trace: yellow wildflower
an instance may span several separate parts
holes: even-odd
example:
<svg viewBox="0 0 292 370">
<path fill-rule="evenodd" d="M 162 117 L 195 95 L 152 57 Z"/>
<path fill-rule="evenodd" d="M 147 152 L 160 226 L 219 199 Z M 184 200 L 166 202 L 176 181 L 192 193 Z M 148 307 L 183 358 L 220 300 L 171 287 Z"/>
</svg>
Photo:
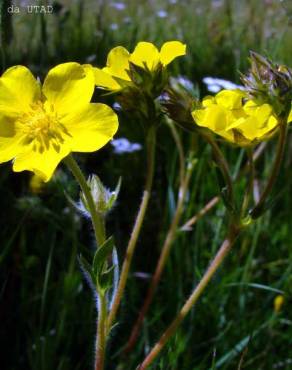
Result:
<svg viewBox="0 0 292 370">
<path fill-rule="evenodd" d="M 249 100 L 245 98 L 245 93 L 240 90 L 223 90 L 214 97 L 208 96 L 202 100 L 202 107 L 193 111 L 192 115 L 197 125 L 208 128 L 212 131 L 229 141 L 241 145 L 248 145 L 265 139 L 273 133 L 279 123 L 273 114 L 272 107 L 268 104 L 257 105 L 253 100 Z"/>
<path fill-rule="evenodd" d="M 277 295 L 274 300 L 274 310 L 276 313 L 280 312 L 281 309 L 284 302 L 284 298 L 283 295 Z"/>
<path fill-rule="evenodd" d="M 155 70 L 159 65 L 165 67 L 176 58 L 179 56 L 185 55 L 187 46 L 178 41 L 168 41 L 162 46 L 160 52 L 153 43 L 145 42 L 139 42 L 132 53 L 129 53 L 128 50 L 121 46 L 118 46 L 112 49 L 109 53 L 107 59 L 106 67 L 101 69 L 97 68 L 94 68 L 95 74 L 96 85 L 112 91 L 119 90 L 128 85 L 131 81 L 128 71 L 130 70 L 129 62 L 130 62 L 140 67 L 149 69 L 151 71 Z"/>
<path fill-rule="evenodd" d="M 0 163 L 6 162 L 13 159 L 13 171 L 18 172 L 25 170 L 32 171 L 46 182 L 50 179 L 59 162 L 71 152 L 92 152 L 101 148 L 113 137 L 118 127 L 118 118 L 111 108 L 103 104 L 90 103 L 94 90 L 94 77 L 92 69 L 75 63 L 61 64 L 50 70 L 42 86 L 25 66 L 15 66 L 8 69 L 0 79 Z"/>
</svg>

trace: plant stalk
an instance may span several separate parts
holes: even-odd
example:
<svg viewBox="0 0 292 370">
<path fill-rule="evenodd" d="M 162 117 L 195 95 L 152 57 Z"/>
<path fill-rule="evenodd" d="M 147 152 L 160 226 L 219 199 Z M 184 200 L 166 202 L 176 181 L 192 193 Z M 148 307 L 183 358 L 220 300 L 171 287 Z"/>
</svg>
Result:
<svg viewBox="0 0 292 370">
<path fill-rule="evenodd" d="M 92 196 L 91 191 L 83 174 L 80 168 L 72 155 L 71 154 L 63 160 L 64 162 L 70 170 L 77 181 L 85 197 L 86 201 L 88 205 L 94 230 L 95 236 L 96 241 L 98 246 L 102 245 L 105 240 L 105 236 L 104 221 L 102 217 L 98 213 L 95 206 L 93 197 Z"/>
<path fill-rule="evenodd" d="M 261 213 L 265 205 L 266 201 L 270 194 L 275 183 L 280 170 L 284 154 L 288 127 L 287 126 L 287 119 L 282 119 L 279 124 L 280 128 L 277 150 L 274 163 L 267 183 L 262 193 L 258 202 L 254 208 L 250 213 L 252 218 L 257 218 Z"/>
<path fill-rule="evenodd" d="M 91 220 L 93 225 L 97 247 L 102 245 L 106 241 L 104 222 L 103 217 L 97 212 L 90 188 L 80 168 L 72 155 L 68 155 L 64 160 L 65 163 L 68 167 L 79 184 L 87 203 L 91 217 Z M 98 291 L 98 286 L 97 289 L 99 298 L 98 311 L 98 321 L 97 330 L 96 347 L 95 370 L 104 370 L 106 343 L 107 332 L 106 328 L 107 316 L 107 303 L 105 295 Z"/>
<path fill-rule="evenodd" d="M 115 319 L 126 285 L 133 256 L 137 243 L 148 206 L 151 194 L 155 165 L 155 157 L 156 135 L 156 127 L 152 125 L 149 129 L 147 136 L 147 165 L 146 180 L 142 199 L 129 242 L 127 248 L 122 268 L 119 282 L 117 290 L 111 310 L 108 317 L 107 325 L 109 329 L 110 329 Z"/>
<path fill-rule="evenodd" d="M 192 174 L 193 166 L 191 166 L 187 171 L 185 177 L 182 182 L 179 190 L 178 201 L 175 213 L 165 240 L 162 249 L 156 268 L 146 295 L 146 298 L 140 311 L 137 319 L 132 330 L 129 340 L 125 349 L 125 353 L 130 352 L 135 344 L 138 337 L 141 326 L 147 313 L 158 285 L 167 260 L 172 246 L 176 236 L 176 234 L 181 217 L 182 216 L 184 203 L 188 188 L 188 185 Z"/>
<path fill-rule="evenodd" d="M 150 366 L 159 354 L 178 327 L 197 301 L 200 296 L 203 292 L 211 279 L 219 268 L 232 247 L 239 233 L 239 229 L 231 224 L 229 235 L 225 240 L 221 246 L 215 257 L 209 267 L 206 271 L 202 279 L 184 305 L 176 317 L 146 357 L 143 362 L 138 368 L 140 370 L 144 370 Z"/>
<path fill-rule="evenodd" d="M 205 140 L 209 143 L 212 148 L 214 157 L 217 164 L 221 171 L 225 181 L 227 187 L 230 203 L 234 204 L 233 184 L 229 169 L 228 164 L 224 156 L 216 142 L 212 137 L 211 135 L 207 133 L 202 131 L 201 134 Z"/>
</svg>

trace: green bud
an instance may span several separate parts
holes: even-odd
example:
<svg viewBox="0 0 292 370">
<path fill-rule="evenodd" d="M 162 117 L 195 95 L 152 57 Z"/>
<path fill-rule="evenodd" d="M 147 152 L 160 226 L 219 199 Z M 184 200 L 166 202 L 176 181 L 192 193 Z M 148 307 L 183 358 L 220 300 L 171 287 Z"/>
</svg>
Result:
<svg viewBox="0 0 292 370">
<path fill-rule="evenodd" d="M 271 105 L 278 116 L 287 115 L 291 108 L 292 90 L 292 71 L 286 66 L 279 65 L 274 63 L 268 59 L 254 52 L 250 52 L 250 60 L 251 66 L 247 75 L 242 75 L 242 80 L 251 98 L 255 100 L 260 104 L 267 103 Z"/>
<path fill-rule="evenodd" d="M 117 100 L 121 106 L 123 111 L 131 115 L 131 118 L 139 121 L 146 127 L 150 125 L 160 124 L 161 120 L 161 112 L 158 106 L 157 98 L 158 98 L 168 82 L 168 74 L 166 69 L 159 63 L 154 70 L 150 70 L 145 63 L 144 67 L 138 66 L 130 62 L 128 74 L 132 82 L 123 88 L 117 98 Z"/>
<path fill-rule="evenodd" d="M 196 131 L 196 126 L 192 116 L 192 112 L 195 108 L 198 103 L 190 93 L 185 90 L 179 89 L 179 90 L 174 87 L 168 87 L 163 94 L 161 103 L 163 108 L 165 112 L 168 116 L 170 118 L 182 128 L 188 131 Z"/>
<path fill-rule="evenodd" d="M 121 179 L 119 179 L 118 183 L 114 191 L 111 191 L 104 186 L 101 181 L 97 175 L 91 175 L 88 180 L 87 183 L 90 189 L 96 208 L 97 212 L 103 215 L 110 211 L 114 205 L 117 199 L 120 189 L 121 183 Z M 81 206 L 78 208 L 82 208 L 86 213 L 89 213 L 89 208 L 85 197 L 82 191 L 80 195 L 80 200 Z"/>
</svg>

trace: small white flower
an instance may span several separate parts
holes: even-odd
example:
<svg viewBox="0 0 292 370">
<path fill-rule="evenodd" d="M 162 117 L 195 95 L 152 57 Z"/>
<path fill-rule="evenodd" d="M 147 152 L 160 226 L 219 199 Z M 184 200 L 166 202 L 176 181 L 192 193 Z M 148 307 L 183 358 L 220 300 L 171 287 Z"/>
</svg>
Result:
<svg viewBox="0 0 292 370">
<path fill-rule="evenodd" d="M 121 111 L 122 109 L 121 105 L 117 102 L 116 101 L 113 105 L 113 109 L 116 111 Z"/>
<path fill-rule="evenodd" d="M 242 85 L 238 85 L 230 81 L 218 78 L 208 77 L 204 77 L 203 80 L 204 84 L 206 84 L 208 91 L 215 93 L 216 93 L 223 89 L 231 90 L 238 89 L 244 90 L 244 88 Z"/>
</svg>

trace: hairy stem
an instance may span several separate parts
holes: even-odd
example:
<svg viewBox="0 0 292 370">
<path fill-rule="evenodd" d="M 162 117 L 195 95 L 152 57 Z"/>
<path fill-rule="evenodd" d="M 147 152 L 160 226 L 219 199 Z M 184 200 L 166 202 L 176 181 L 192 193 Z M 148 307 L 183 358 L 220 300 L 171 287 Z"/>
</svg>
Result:
<svg viewBox="0 0 292 370">
<path fill-rule="evenodd" d="M 99 294 L 98 315 L 97 337 L 96 344 L 96 353 L 95 366 L 95 370 L 102 370 L 104 369 L 105 359 L 106 345 L 107 335 L 107 328 L 106 324 L 107 316 L 107 311 L 106 298 L 104 294 Z"/>
<path fill-rule="evenodd" d="M 147 165 L 146 180 L 142 199 L 129 242 L 127 248 L 122 268 L 119 282 L 117 290 L 111 310 L 109 314 L 108 321 L 108 328 L 110 328 L 114 321 L 122 298 L 125 288 L 133 256 L 136 246 L 137 242 L 142 226 L 148 206 L 150 198 L 152 187 L 154 173 L 155 163 L 155 156 L 156 134 L 156 127 L 153 126 L 149 128 L 147 139 Z"/>
<path fill-rule="evenodd" d="M 80 168 L 75 160 L 71 154 L 63 160 L 68 167 L 79 184 L 87 203 L 91 217 L 91 220 L 93 225 L 97 246 L 101 246 L 105 242 L 106 238 L 105 233 L 104 220 L 102 216 L 97 212 L 93 197 L 92 196 L 91 191 L 83 174 Z M 104 366 L 107 333 L 106 329 L 107 313 L 107 303 L 105 295 L 98 291 L 98 286 L 97 289 L 99 298 L 98 307 L 98 323 L 97 328 L 96 349 L 95 370 L 103 370 Z"/>
<path fill-rule="evenodd" d="M 96 241 L 98 246 L 102 245 L 105 241 L 105 237 L 104 222 L 102 217 L 98 213 L 95 206 L 93 197 L 92 196 L 91 191 L 83 174 L 80 168 L 72 155 L 68 155 L 64 160 L 64 162 L 70 170 L 75 178 L 79 184 L 88 205 L 94 230 L 95 236 Z"/>
</svg>

